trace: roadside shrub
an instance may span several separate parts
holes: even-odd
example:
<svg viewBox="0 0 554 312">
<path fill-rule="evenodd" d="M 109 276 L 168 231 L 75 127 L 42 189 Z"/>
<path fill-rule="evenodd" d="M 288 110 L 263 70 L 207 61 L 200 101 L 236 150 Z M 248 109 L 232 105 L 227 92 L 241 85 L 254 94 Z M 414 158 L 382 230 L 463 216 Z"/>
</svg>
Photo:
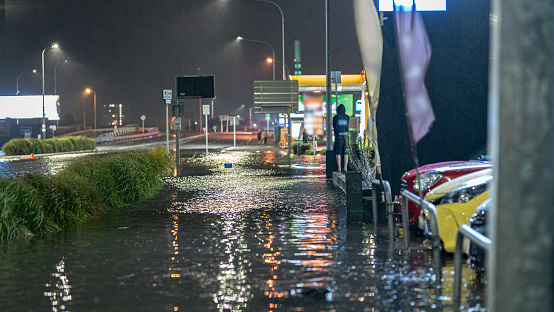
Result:
<svg viewBox="0 0 554 312">
<path fill-rule="evenodd" d="M 3 146 L 2 151 L 7 155 L 23 155 L 30 154 L 29 139 L 13 139 L 9 141 Z"/>
<path fill-rule="evenodd" d="M 326 149 L 322 149 L 320 153 L 321 153 L 322 156 L 325 156 L 326 154 Z"/>
<path fill-rule="evenodd" d="M 33 153 L 38 154 L 44 153 L 65 152 L 89 150 L 94 150 L 96 147 L 96 142 L 94 139 L 90 139 L 83 136 L 76 137 L 66 137 L 58 139 L 48 139 L 44 140 L 32 139 L 12 139 L 3 146 L 2 150 L 7 155 L 25 155 Z"/>
<path fill-rule="evenodd" d="M 38 154 L 43 153 L 43 143 L 38 139 L 28 139 L 29 141 L 29 147 L 31 152 L 29 153 L 34 153 Z"/>
<path fill-rule="evenodd" d="M 39 233 L 45 230 L 49 230 L 55 227 L 49 222 L 45 221 L 44 214 L 41 208 L 36 190 L 18 180 L 11 178 L 0 178 L 0 241 L 10 241 L 18 237 L 25 236 L 29 236 L 33 233 Z"/>
<path fill-rule="evenodd" d="M 69 138 L 71 137 L 62 137 L 64 138 L 60 138 L 59 141 L 61 143 L 62 147 L 62 152 L 67 152 L 76 150 L 72 141 Z"/>
<path fill-rule="evenodd" d="M 296 154 L 305 154 L 306 150 L 308 150 L 311 148 L 312 144 L 308 143 L 300 143 L 298 142 L 293 144 L 293 153 Z"/>
<path fill-rule="evenodd" d="M 75 224 L 108 210 L 122 207 L 129 201 L 150 197 L 163 187 L 162 177 L 169 175 L 172 168 L 172 157 L 163 146 L 146 152 L 142 152 L 89 157 L 70 164 L 56 175 L 28 174 L 21 178 L 0 178 L 0 241 L 10 241 L 16 238 L 60 228 L 68 224 Z"/>
<path fill-rule="evenodd" d="M 314 151 L 312 150 L 306 150 L 305 153 L 305 155 L 314 155 Z"/>
</svg>

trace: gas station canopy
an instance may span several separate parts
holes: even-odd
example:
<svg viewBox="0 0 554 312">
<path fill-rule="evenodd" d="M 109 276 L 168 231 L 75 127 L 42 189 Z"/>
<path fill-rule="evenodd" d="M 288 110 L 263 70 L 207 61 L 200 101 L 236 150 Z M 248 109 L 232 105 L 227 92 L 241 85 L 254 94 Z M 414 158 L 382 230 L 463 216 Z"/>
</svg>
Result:
<svg viewBox="0 0 554 312">
<path fill-rule="evenodd" d="M 326 92 L 326 75 L 291 75 L 291 80 L 295 80 L 298 81 L 299 88 L 299 92 Z M 345 92 L 362 92 L 366 89 L 365 78 L 364 72 L 360 74 L 345 74 L 341 75 L 341 83 L 338 84 L 338 91 Z M 332 84 L 332 91 L 334 91 L 334 84 Z"/>
</svg>

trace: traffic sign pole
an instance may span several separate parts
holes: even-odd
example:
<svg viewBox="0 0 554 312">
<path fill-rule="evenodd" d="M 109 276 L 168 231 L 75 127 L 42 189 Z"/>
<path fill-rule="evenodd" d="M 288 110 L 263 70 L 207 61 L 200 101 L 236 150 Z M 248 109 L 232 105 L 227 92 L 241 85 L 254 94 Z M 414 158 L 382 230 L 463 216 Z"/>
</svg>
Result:
<svg viewBox="0 0 554 312">
<path fill-rule="evenodd" d="M 166 138 L 166 144 L 167 150 L 169 153 L 169 103 L 168 105 L 166 101 L 166 104 Z"/>
<path fill-rule="evenodd" d="M 233 119 L 234 119 L 233 125 L 234 141 L 234 146 L 236 149 L 236 124 L 237 120 L 235 116 Z"/>
<path fill-rule="evenodd" d="M 210 105 L 203 105 L 202 108 L 203 113 L 205 116 L 205 124 L 206 142 L 206 154 L 208 154 L 208 116 L 210 113 Z"/>
<path fill-rule="evenodd" d="M 166 142 L 167 150 L 169 153 L 170 148 L 169 147 L 169 105 L 171 105 L 172 95 L 172 90 L 168 89 L 164 89 L 163 92 L 163 100 L 165 101 L 166 107 Z"/>
</svg>

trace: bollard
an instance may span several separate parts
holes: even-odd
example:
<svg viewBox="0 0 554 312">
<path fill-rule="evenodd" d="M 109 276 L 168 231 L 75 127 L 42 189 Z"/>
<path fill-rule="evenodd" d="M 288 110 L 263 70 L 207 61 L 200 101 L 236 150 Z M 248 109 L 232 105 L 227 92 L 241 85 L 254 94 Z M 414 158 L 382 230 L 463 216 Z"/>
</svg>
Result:
<svg viewBox="0 0 554 312">
<path fill-rule="evenodd" d="M 349 213 L 363 213 L 362 188 L 362 176 L 360 172 L 355 172 L 351 171 L 345 173 L 346 183 L 346 190 L 345 190 L 347 201 L 347 209 Z"/>
<path fill-rule="evenodd" d="M 362 177 L 360 172 L 352 172 L 354 171 L 345 173 L 341 172 L 333 172 L 332 176 L 334 185 L 338 187 L 345 193 L 346 197 L 347 205 L 347 209 L 348 213 L 355 213 L 363 215 L 364 209 L 363 205 L 362 186 Z"/>
</svg>

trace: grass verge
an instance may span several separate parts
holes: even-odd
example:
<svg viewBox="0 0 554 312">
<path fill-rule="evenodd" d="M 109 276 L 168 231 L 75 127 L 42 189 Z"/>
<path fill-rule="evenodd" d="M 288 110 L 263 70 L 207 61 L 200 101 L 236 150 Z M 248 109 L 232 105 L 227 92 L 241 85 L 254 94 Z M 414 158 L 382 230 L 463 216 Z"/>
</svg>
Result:
<svg viewBox="0 0 554 312">
<path fill-rule="evenodd" d="M 83 136 L 79 136 L 75 137 L 65 137 L 57 139 L 48 139 L 44 140 L 32 139 L 13 139 L 8 142 L 2 147 L 2 151 L 8 156 L 19 155 L 27 155 L 32 153 L 36 154 L 47 153 L 70 152 L 75 151 L 92 150 L 96 149 L 96 142 L 94 139 L 90 139 Z"/>
<path fill-rule="evenodd" d="M 62 228 L 66 225 L 82 222 L 88 218 L 109 210 L 120 208 L 130 201 L 154 196 L 163 186 L 162 177 L 169 175 L 172 169 L 171 156 L 164 147 L 158 147 L 149 151 L 92 157 L 72 163 L 56 175 L 28 174 L 21 178 L 0 178 L 0 242 L 12 241 L 17 238 L 48 232 Z"/>
</svg>

